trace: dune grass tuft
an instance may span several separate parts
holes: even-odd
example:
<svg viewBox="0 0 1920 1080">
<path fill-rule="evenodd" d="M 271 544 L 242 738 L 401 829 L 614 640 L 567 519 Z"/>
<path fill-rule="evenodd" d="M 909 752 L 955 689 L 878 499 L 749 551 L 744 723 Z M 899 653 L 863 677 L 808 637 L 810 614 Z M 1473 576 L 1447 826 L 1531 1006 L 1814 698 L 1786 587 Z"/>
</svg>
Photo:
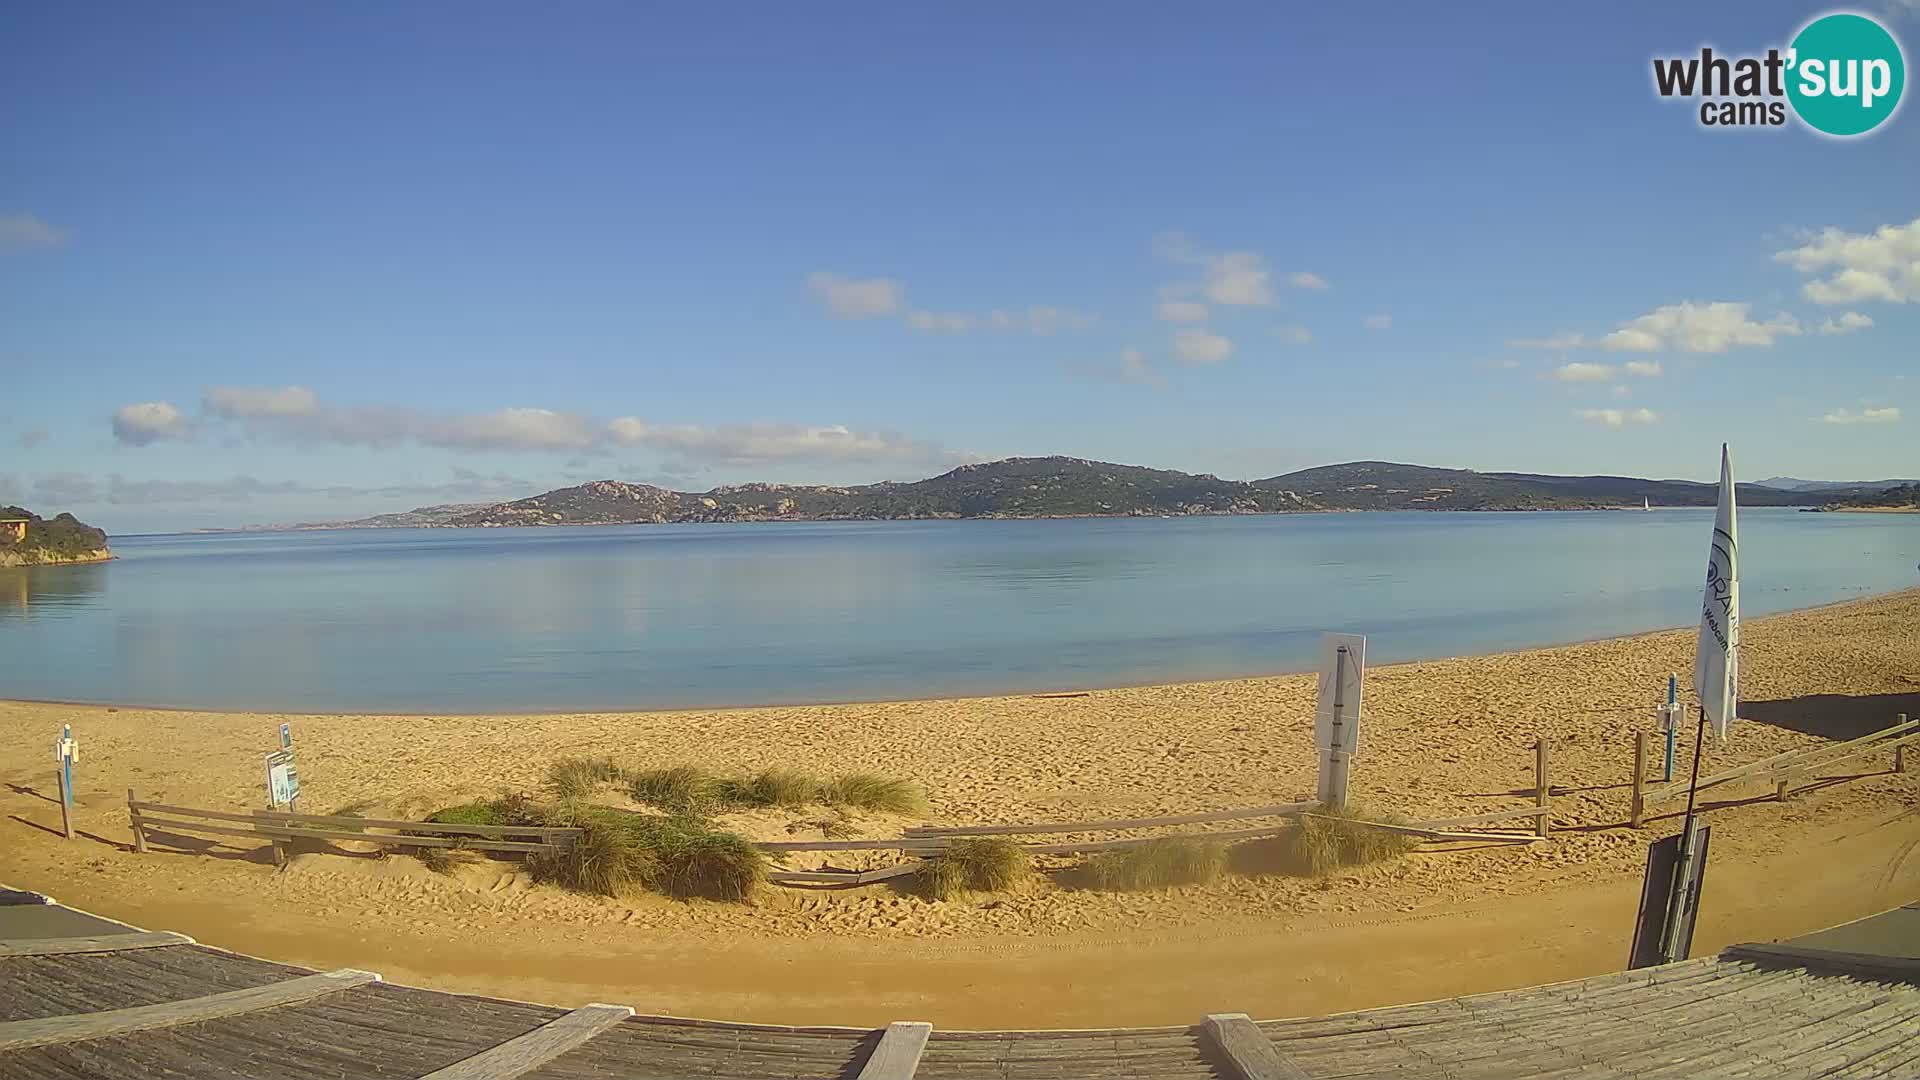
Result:
<svg viewBox="0 0 1920 1080">
<path fill-rule="evenodd" d="M 803 806 L 820 801 L 824 785 L 817 778 L 795 770 L 783 768 L 771 768 L 760 772 L 741 785 L 741 792 L 753 805 L 788 808 Z"/>
<path fill-rule="evenodd" d="M 708 813 L 722 808 L 736 800 L 740 785 L 698 766 L 685 765 L 635 772 L 629 776 L 629 792 L 635 800 L 652 804 L 675 814 L 691 814 Z"/>
<path fill-rule="evenodd" d="M 591 758 L 567 758 L 554 763 L 548 770 L 548 787 L 560 798 L 575 798 L 591 794 L 603 784 L 617 782 L 624 778 L 623 770 L 607 757 Z"/>
<path fill-rule="evenodd" d="M 942 852 L 931 858 L 917 876 L 922 889 L 929 897 L 939 900 L 953 900 L 972 892 L 1001 892 L 1019 883 L 1032 872 L 1029 854 L 1016 842 L 1002 837 L 956 838 Z"/>
<path fill-rule="evenodd" d="M 904 815 L 921 815 L 927 813 L 928 803 L 925 791 L 915 782 L 868 773 L 857 773 L 842 776 L 824 785 L 821 797 L 827 804 Z"/>
<path fill-rule="evenodd" d="M 1219 877 L 1228 863 L 1227 846 L 1222 842 L 1184 837 L 1166 837 L 1138 846 L 1096 854 L 1085 863 L 1086 878 L 1094 888 L 1129 891 L 1208 883 Z"/>
<path fill-rule="evenodd" d="M 871 774 L 851 774 L 828 781 L 794 769 L 773 767 L 750 776 L 727 776 L 692 764 L 633 772 L 627 776 L 631 797 L 675 814 L 706 815 L 737 808 L 760 807 L 792 808 L 818 803 L 839 807 L 904 814 L 923 814 L 928 807 L 924 791 L 914 782 Z"/>
<path fill-rule="evenodd" d="M 528 865 L 537 880 L 552 882 L 580 891 L 618 897 L 648 888 L 679 897 L 701 897 L 736 901 L 748 899 L 766 880 L 768 859 L 752 842 L 690 816 L 661 817 L 629 813 L 570 800 L 557 805 L 548 813 L 549 824 L 581 828 L 584 833 L 563 852 L 531 858 Z"/>
<path fill-rule="evenodd" d="M 1364 821 L 1379 821 L 1394 824 L 1405 823 L 1393 817 L 1371 815 L 1362 810 L 1351 807 L 1339 810 L 1323 807 L 1300 820 L 1300 826 L 1281 835 L 1285 866 L 1293 873 L 1318 877 L 1343 867 L 1360 866 L 1397 858 L 1418 845 L 1419 839 L 1414 836 L 1366 826 Z"/>
</svg>

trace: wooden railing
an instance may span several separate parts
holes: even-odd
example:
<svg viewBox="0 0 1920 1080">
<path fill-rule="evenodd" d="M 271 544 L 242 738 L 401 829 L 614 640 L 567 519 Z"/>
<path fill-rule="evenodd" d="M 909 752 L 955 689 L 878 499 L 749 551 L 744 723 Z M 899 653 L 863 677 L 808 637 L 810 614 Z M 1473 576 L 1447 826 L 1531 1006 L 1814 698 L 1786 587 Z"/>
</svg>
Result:
<svg viewBox="0 0 1920 1080">
<path fill-rule="evenodd" d="M 1763 780 L 1775 787 L 1775 797 L 1783 801 L 1789 798 L 1793 789 L 1820 779 L 1812 773 L 1846 761 L 1889 750 L 1893 752 L 1893 772 L 1906 772 L 1906 747 L 1920 743 L 1920 720 L 1909 720 L 1906 714 L 1899 714 L 1894 725 L 1853 740 L 1785 752 L 1709 775 L 1700 779 L 1694 789 L 1700 791 L 1743 780 Z M 1630 823 L 1635 829 L 1643 826 L 1648 808 L 1654 804 L 1687 795 L 1687 783 L 1675 782 L 1648 789 L 1645 779 L 1650 733 L 1643 731 L 1636 733 Z"/>
<path fill-rule="evenodd" d="M 311 815 L 272 811 L 235 812 L 207 810 L 138 800 L 133 789 L 127 790 L 135 852 L 147 852 L 150 831 L 160 831 L 261 838 L 272 843 L 276 865 L 285 865 L 288 842 L 297 839 L 357 841 L 387 847 L 452 848 L 525 854 L 555 852 L 568 846 L 584 832 L 578 828 L 541 826 L 450 824 L 332 815 Z M 390 832 L 367 832 L 372 829 L 404 831 Z"/>
</svg>

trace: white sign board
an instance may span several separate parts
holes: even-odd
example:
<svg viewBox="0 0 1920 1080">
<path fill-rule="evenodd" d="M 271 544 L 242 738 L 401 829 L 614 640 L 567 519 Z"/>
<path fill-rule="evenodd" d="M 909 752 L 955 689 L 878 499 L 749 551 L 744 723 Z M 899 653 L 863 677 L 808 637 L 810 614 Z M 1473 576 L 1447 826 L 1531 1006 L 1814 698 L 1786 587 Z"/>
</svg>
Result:
<svg viewBox="0 0 1920 1080">
<path fill-rule="evenodd" d="M 270 805 L 275 807 L 290 806 L 299 795 L 299 780 L 291 751 L 281 750 L 266 755 L 266 768 L 269 791 Z"/>
<path fill-rule="evenodd" d="M 1324 633 L 1322 637 L 1323 646 L 1317 694 L 1315 729 L 1315 746 L 1323 750 L 1338 750 L 1350 755 L 1358 755 L 1366 643 L 1363 635 L 1340 633 Z"/>
</svg>

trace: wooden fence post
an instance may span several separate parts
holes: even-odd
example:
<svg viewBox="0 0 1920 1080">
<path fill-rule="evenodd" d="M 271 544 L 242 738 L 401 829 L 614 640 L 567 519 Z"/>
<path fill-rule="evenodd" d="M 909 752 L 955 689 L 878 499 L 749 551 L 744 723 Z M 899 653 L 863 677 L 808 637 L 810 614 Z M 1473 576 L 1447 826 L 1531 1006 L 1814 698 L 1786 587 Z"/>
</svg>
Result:
<svg viewBox="0 0 1920 1080">
<path fill-rule="evenodd" d="M 147 852 L 147 843 L 145 835 L 141 812 L 134 807 L 136 800 L 135 790 L 129 787 L 127 794 L 132 829 L 134 837 L 134 852 L 143 854 Z"/>
<path fill-rule="evenodd" d="M 1550 810 L 1549 756 L 1549 740 L 1544 736 L 1539 736 L 1536 742 L 1536 798 L 1538 807 L 1544 810 Z M 1551 837 L 1551 813 L 1543 813 L 1537 817 L 1537 835 L 1543 838 Z"/>
<path fill-rule="evenodd" d="M 1905 763 L 1905 743 L 1895 746 L 1894 772 L 1903 774 L 1907 771 Z M 1908 714 L 1898 714 L 1897 723 L 1904 725 L 1908 719 Z"/>
<path fill-rule="evenodd" d="M 1647 755 L 1648 732 L 1642 730 L 1636 732 L 1632 784 L 1632 791 L 1630 813 L 1630 827 L 1638 829 L 1643 827 L 1645 818 L 1645 766 Z"/>
<path fill-rule="evenodd" d="M 1788 801 L 1795 770 L 1788 768 L 1780 772 L 1776 781 L 1776 800 L 1781 801 Z"/>
</svg>

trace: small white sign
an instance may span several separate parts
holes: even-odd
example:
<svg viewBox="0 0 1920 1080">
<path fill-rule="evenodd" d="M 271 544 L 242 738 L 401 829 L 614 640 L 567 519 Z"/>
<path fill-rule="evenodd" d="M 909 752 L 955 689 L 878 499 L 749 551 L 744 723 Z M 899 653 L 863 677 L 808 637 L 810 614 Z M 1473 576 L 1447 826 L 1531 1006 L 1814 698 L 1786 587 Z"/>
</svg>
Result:
<svg viewBox="0 0 1920 1080">
<path fill-rule="evenodd" d="M 1357 756 L 1360 750 L 1359 733 L 1362 709 L 1366 641 L 1363 635 L 1343 633 L 1326 633 L 1322 635 L 1323 651 L 1318 684 L 1315 726 L 1315 743 L 1318 748 L 1344 751 L 1347 755 Z"/>
<path fill-rule="evenodd" d="M 299 793 L 299 781 L 292 753 L 286 749 L 267 754 L 265 759 L 270 805 L 276 807 L 291 805 Z"/>
</svg>

